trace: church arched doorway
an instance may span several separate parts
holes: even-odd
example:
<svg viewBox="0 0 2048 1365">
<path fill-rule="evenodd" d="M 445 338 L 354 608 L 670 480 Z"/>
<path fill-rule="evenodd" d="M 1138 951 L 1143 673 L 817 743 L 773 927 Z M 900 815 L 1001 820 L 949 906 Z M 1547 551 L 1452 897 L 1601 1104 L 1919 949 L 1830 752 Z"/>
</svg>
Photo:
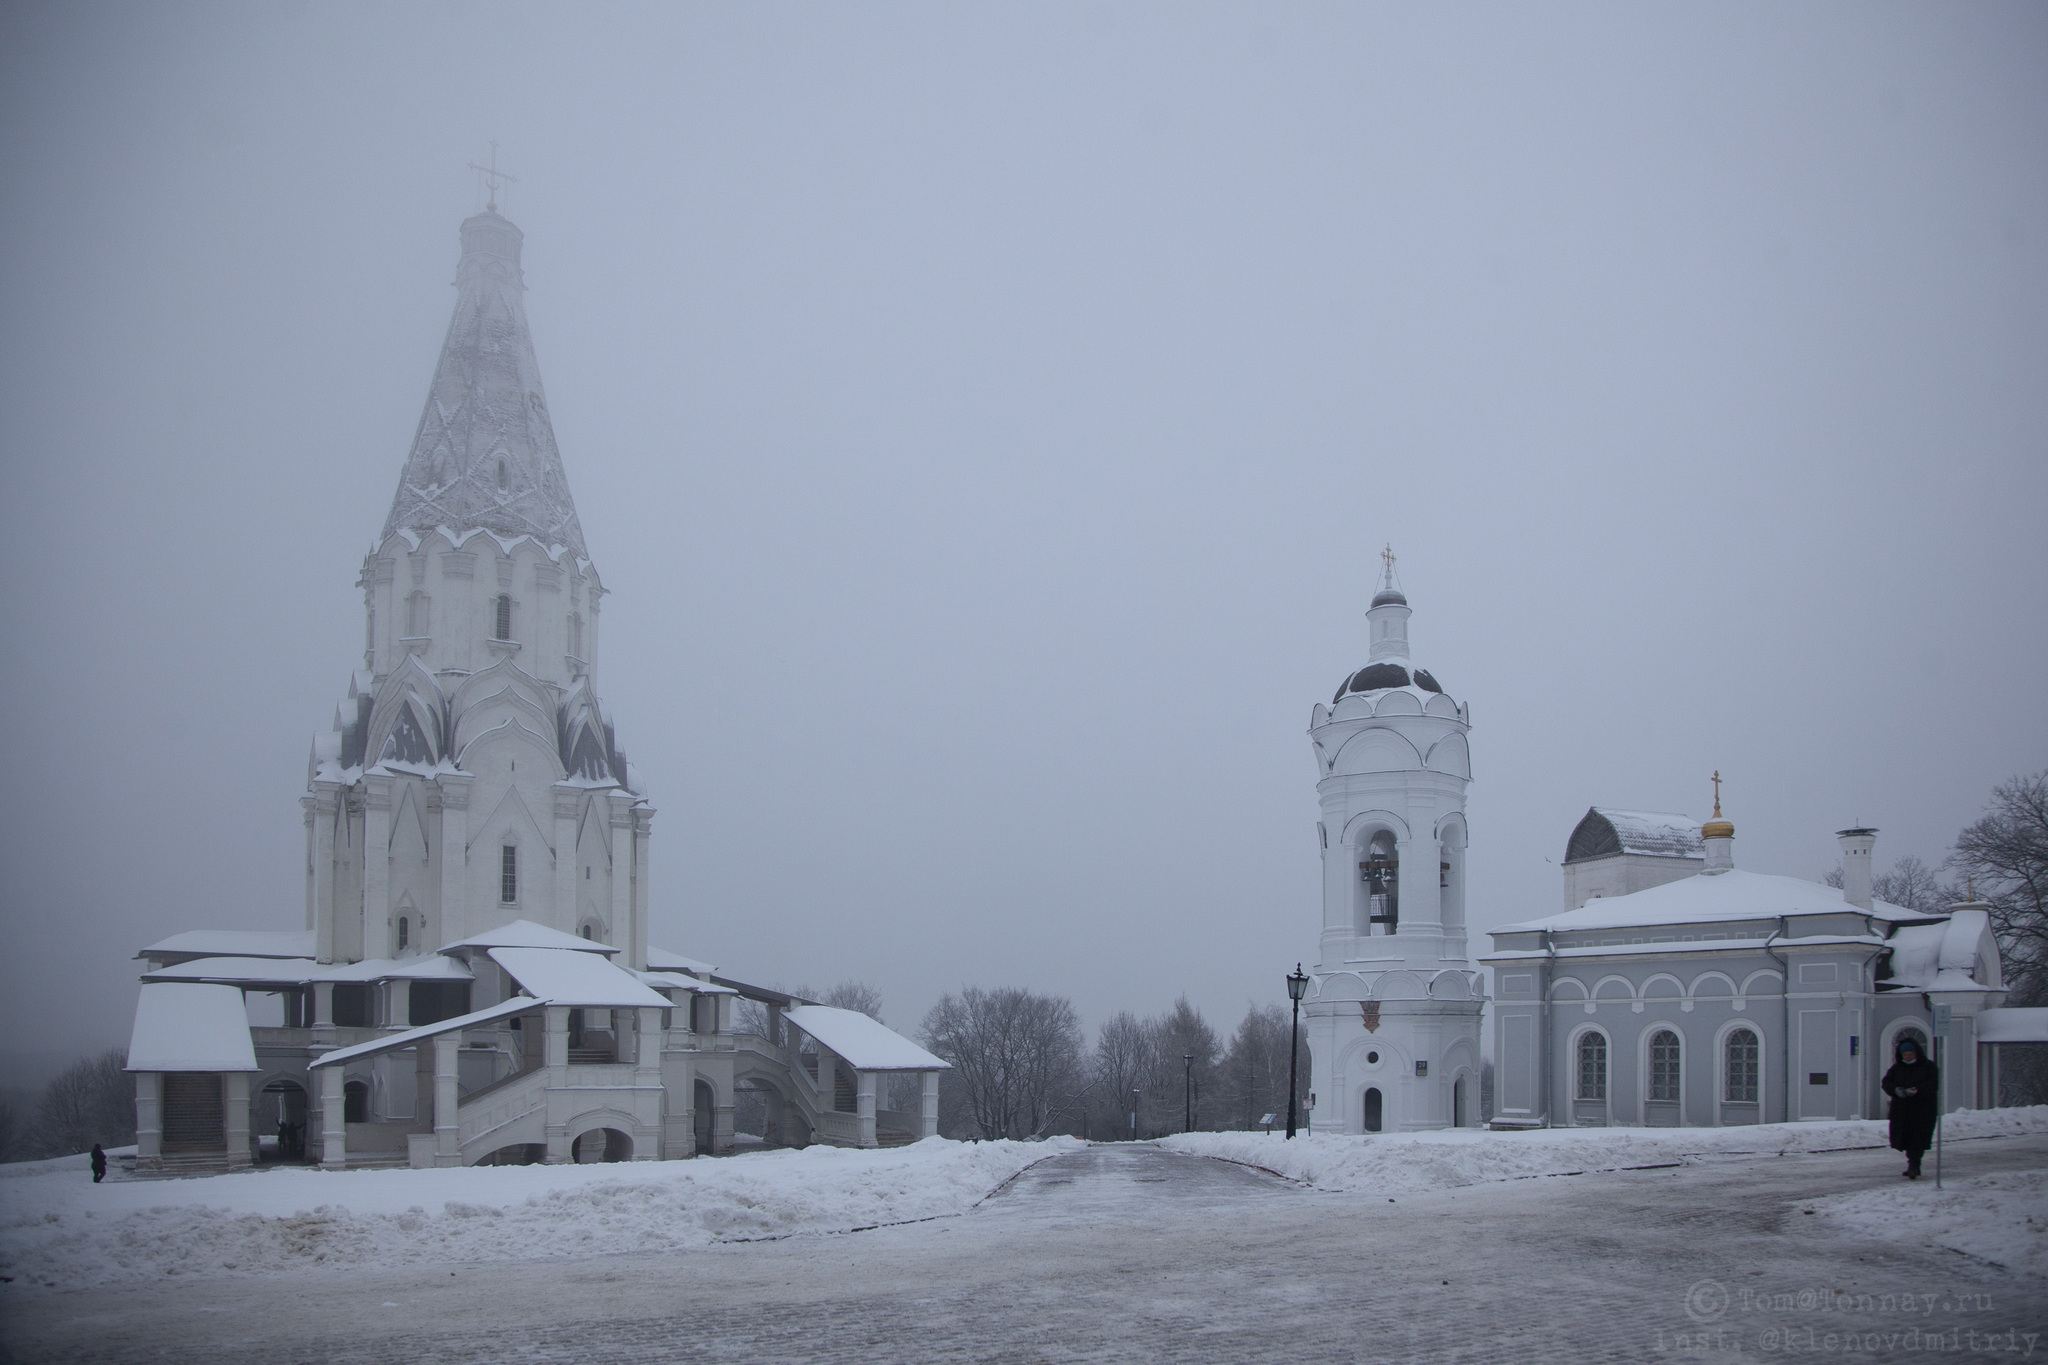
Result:
<svg viewBox="0 0 2048 1365">
<path fill-rule="evenodd" d="M 602 1128 L 588 1131 L 578 1136 L 572 1144 L 571 1157 L 573 1162 L 580 1164 L 629 1161 L 632 1157 L 633 1145 L 630 1135 L 614 1128 Z"/>
<path fill-rule="evenodd" d="M 1370 1087 L 1365 1090 L 1363 1098 L 1363 1132 L 1380 1133 L 1383 1127 L 1383 1093 L 1376 1087 Z"/>
<path fill-rule="evenodd" d="M 1452 1127 L 1459 1128 L 1467 1127 L 1466 1104 L 1466 1078 L 1461 1075 L 1454 1080 L 1452 1091 Z"/>
</svg>

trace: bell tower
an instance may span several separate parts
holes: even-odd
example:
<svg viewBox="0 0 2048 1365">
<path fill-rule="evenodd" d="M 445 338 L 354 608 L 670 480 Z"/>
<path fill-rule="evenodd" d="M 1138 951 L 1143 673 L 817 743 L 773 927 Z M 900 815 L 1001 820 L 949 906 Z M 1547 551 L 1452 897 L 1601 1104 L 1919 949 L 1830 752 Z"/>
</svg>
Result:
<svg viewBox="0 0 2048 1365">
<path fill-rule="evenodd" d="M 1318 1127 L 1342 1133 L 1425 1129 L 1477 1124 L 1483 978 L 1469 964 L 1466 945 L 1466 791 L 1470 781 L 1469 709 L 1445 693 L 1435 675 L 1413 663 L 1407 629 L 1412 613 L 1388 546 L 1368 612 L 1368 661 L 1341 682 L 1331 703 L 1313 708 L 1309 732 L 1318 770 L 1323 907 L 1319 952 L 1306 1009 Z"/>
</svg>

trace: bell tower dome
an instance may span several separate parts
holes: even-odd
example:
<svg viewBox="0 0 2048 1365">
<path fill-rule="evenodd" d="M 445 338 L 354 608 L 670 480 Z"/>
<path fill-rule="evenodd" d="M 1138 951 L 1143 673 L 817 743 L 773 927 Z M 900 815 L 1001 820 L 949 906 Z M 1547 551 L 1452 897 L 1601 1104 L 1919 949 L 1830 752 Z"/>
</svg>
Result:
<svg viewBox="0 0 2048 1365">
<path fill-rule="evenodd" d="M 1323 865 L 1323 911 L 1309 1026 L 1319 1123 L 1341 1132 L 1431 1128 L 1478 1122 L 1479 1025 L 1484 979 L 1469 966 L 1466 943 L 1466 792 L 1470 782 L 1469 709 L 1449 696 L 1431 670 L 1415 666 L 1407 631 L 1412 613 L 1389 547 L 1368 611 L 1368 662 L 1341 682 L 1331 702 L 1314 707 L 1309 732 L 1318 769 L 1319 843 Z"/>
</svg>

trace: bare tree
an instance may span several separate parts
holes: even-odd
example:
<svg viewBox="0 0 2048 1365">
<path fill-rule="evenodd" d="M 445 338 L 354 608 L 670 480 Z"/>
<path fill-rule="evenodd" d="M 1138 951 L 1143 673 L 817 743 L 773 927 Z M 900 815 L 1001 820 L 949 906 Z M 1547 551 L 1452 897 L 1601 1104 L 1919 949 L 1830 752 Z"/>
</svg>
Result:
<svg viewBox="0 0 2048 1365">
<path fill-rule="evenodd" d="M 1264 1114 L 1275 1114 L 1284 1123 L 1288 1084 L 1290 1014 L 1286 1009 L 1271 1004 L 1251 1006 L 1237 1028 L 1216 1073 L 1222 1112 L 1217 1116 L 1230 1126 L 1246 1130 L 1256 1127 Z M 1301 1096 L 1306 1096 L 1306 1056 L 1302 1058 Z"/>
<path fill-rule="evenodd" d="M 1154 1022 L 1155 1049 L 1153 1069 L 1140 1124 L 1149 1119 L 1154 1135 L 1182 1131 L 1190 1126 L 1187 1112 L 1192 1109 L 1192 1128 L 1219 1125 L 1213 1120 L 1205 1124 L 1203 1102 L 1213 1094 L 1213 1076 L 1219 1051 L 1216 1033 L 1184 994 L 1176 1000 L 1173 1008 Z"/>
<path fill-rule="evenodd" d="M 942 997 L 926 1016 L 921 1033 L 926 1047 L 952 1065 L 954 1085 L 975 1133 L 984 1138 L 1021 1138 L 1039 1134 L 1080 1089 L 1080 1031 L 1077 1016 L 1070 1001 L 1017 988 L 968 988 Z"/>
<path fill-rule="evenodd" d="M 855 979 L 847 979 L 837 984 L 817 998 L 825 1005 L 862 1013 L 879 1023 L 885 1022 L 882 1013 L 882 997 L 879 991 L 862 981 Z"/>
<path fill-rule="evenodd" d="M 1099 1030 L 1093 1060 L 1094 1087 L 1090 1097 L 1088 1136 L 1130 1137 L 1134 1128 L 1131 1117 L 1139 1106 L 1133 1092 L 1149 1081 L 1154 1070 L 1155 1041 L 1151 1027 L 1126 1010 L 1104 1023 Z"/>
<path fill-rule="evenodd" d="M 1873 899 L 1933 916 L 1944 913 L 1959 897 L 1956 887 L 1941 884 L 1937 871 L 1911 854 L 1896 861 L 1888 871 L 1875 875 L 1872 882 Z M 1839 889 L 1843 884 L 1843 873 L 1839 866 L 1825 876 L 1826 884 Z"/>
<path fill-rule="evenodd" d="M 135 1142 L 134 1081 L 125 1070 L 125 1050 L 114 1048 L 73 1063 L 46 1085 L 38 1106 L 36 1144 L 47 1156 L 66 1155 L 87 1150 L 96 1143 L 117 1147 Z"/>
<path fill-rule="evenodd" d="M 10 1162 L 23 1159 L 28 1155 L 24 1149 L 24 1132 L 12 1103 L 0 1098 L 0 1162 Z"/>
<path fill-rule="evenodd" d="M 2048 769 L 2030 776 L 2017 777 L 1994 789 L 1987 814 L 1960 832 L 1947 864 L 1951 870 L 1968 878 L 1971 892 L 1990 905 L 1989 919 L 1999 944 L 2009 1006 L 2048 1005 Z M 2048 1103 L 2048 1048 L 2041 1045 L 2003 1045 L 2000 1049 L 2001 1102 L 2015 1104 Z"/>
</svg>

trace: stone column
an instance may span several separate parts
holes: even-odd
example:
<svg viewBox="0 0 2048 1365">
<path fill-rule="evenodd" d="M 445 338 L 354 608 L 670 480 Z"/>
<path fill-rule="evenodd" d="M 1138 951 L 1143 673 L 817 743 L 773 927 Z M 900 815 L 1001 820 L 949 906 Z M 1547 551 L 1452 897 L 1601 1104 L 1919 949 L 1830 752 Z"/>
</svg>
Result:
<svg viewBox="0 0 2048 1365">
<path fill-rule="evenodd" d="M 877 1115 L 876 1072 L 855 1070 L 857 1100 L 856 1109 L 858 1120 L 858 1145 L 863 1148 L 873 1148 L 878 1145 L 876 1131 Z"/>
<path fill-rule="evenodd" d="M 567 1083 L 570 1008 L 566 1006 L 548 1005 L 543 1008 L 544 1024 L 544 1060 L 550 1072 L 548 1085 L 551 1090 L 566 1087 Z M 546 1121 L 546 1164 L 560 1164 L 572 1160 L 571 1142 L 565 1124 L 556 1116 L 551 1099 Z"/>
<path fill-rule="evenodd" d="M 437 779 L 441 795 L 439 918 L 438 942 L 443 944 L 456 942 L 474 932 L 464 893 L 468 858 L 468 830 L 467 811 L 473 778 L 467 774 L 446 772 Z"/>
<path fill-rule="evenodd" d="M 664 1036 L 661 1024 L 662 1011 L 654 1007 L 639 1007 L 636 1011 L 637 1019 L 634 1062 L 639 1073 L 635 1084 L 644 1085 L 658 1085 Z"/>
<path fill-rule="evenodd" d="M 939 1098 L 940 1072 L 930 1070 L 921 1073 L 922 1093 L 920 1138 L 928 1138 L 938 1135 L 939 1119 Z"/>
<path fill-rule="evenodd" d="M 576 840 L 576 823 L 586 793 L 576 787 L 558 785 L 553 788 L 553 844 L 555 864 L 555 916 L 553 923 L 565 932 L 577 934 L 582 920 L 581 899 L 584 894 L 582 870 Z"/>
<path fill-rule="evenodd" d="M 309 900 L 316 936 L 316 958 L 322 965 L 335 961 L 335 842 L 334 835 L 339 803 L 339 783 L 314 782 L 312 796 L 301 799 L 308 809 L 310 820 L 309 860 Z"/>
<path fill-rule="evenodd" d="M 410 1027 L 409 1014 L 409 979 L 400 978 L 389 980 L 386 984 L 386 1027 L 401 1031 Z"/>
<path fill-rule="evenodd" d="M 346 1133 L 344 1088 L 345 1080 L 343 1068 L 338 1065 L 319 1069 L 321 1074 L 321 1164 L 324 1169 L 338 1170 L 346 1168 Z"/>
<path fill-rule="evenodd" d="M 138 1167 L 144 1169 L 161 1169 L 162 1110 L 161 1096 L 162 1086 L 162 1073 L 137 1071 L 134 1075 L 136 1103 Z"/>
<path fill-rule="evenodd" d="M 450 1030 L 432 1038 L 434 1066 L 433 1112 L 435 1144 L 435 1166 L 454 1167 L 461 1164 L 457 1110 L 459 1102 L 458 1066 L 461 1030 Z"/>
<path fill-rule="evenodd" d="M 632 842 L 633 856 L 630 881 L 630 946 L 627 950 L 630 957 L 629 966 L 645 971 L 648 946 L 648 851 L 653 810 L 643 804 L 633 811 Z"/>
<path fill-rule="evenodd" d="M 626 967 L 644 967 L 644 954 L 636 961 L 631 949 L 633 825 L 632 796 L 616 791 L 607 794 L 608 830 L 612 852 L 612 867 L 607 908 L 607 936 L 611 945 L 622 949 Z"/>
<path fill-rule="evenodd" d="M 312 984 L 313 1000 L 313 1012 L 312 1027 L 317 1028 L 333 1028 L 333 982 L 321 981 Z"/>
<path fill-rule="evenodd" d="M 371 775 L 364 778 L 363 925 L 362 957 L 388 957 L 393 937 L 389 922 L 391 909 L 389 888 L 390 834 L 394 779 L 388 776 Z"/>
<path fill-rule="evenodd" d="M 414 1110 L 412 1132 L 431 1133 L 433 1126 L 433 1098 L 434 1056 L 431 1040 L 420 1040 L 413 1049 L 415 1057 L 414 1086 Z"/>
<path fill-rule="evenodd" d="M 250 1148 L 250 1103 L 249 1092 L 250 1072 L 229 1072 L 222 1075 L 223 1123 L 227 1163 L 229 1170 L 246 1169 L 252 1164 Z"/>
</svg>

